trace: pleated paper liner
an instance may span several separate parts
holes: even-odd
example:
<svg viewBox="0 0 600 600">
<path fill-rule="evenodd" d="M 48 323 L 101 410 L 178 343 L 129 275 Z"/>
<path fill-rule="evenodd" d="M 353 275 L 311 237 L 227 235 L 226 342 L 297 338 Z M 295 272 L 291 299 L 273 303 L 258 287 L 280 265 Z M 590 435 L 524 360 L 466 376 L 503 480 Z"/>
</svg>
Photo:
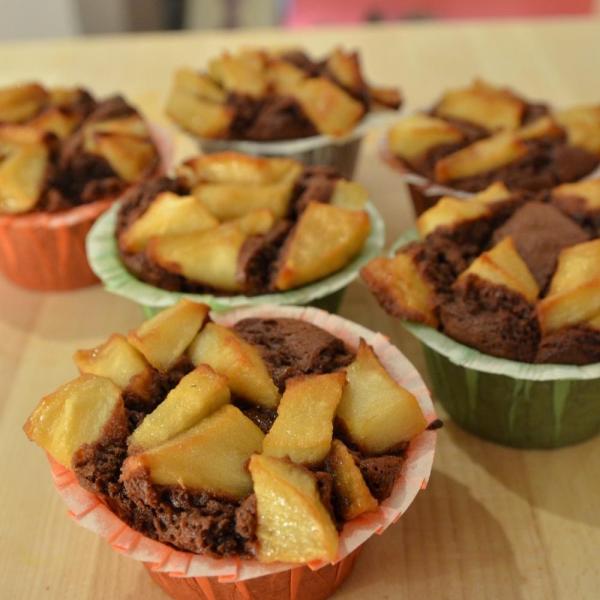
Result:
<svg viewBox="0 0 600 600">
<path fill-rule="evenodd" d="M 199 302 L 208 304 L 214 311 L 222 311 L 243 306 L 270 304 L 302 305 L 313 303 L 335 312 L 341 299 L 344 288 L 355 279 L 363 266 L 382 251 L 385 239 L 385 228 L 381 216 L 373 204 L 368 202 L 366 208 L 371 220 L 371 231 L 359 255 L 343 268 L 322 280 L 289 291 L 250 296 L 241 295 L 219 296 L 208 294 L 190 294 L 165 290 L 140 281 L 129 272 L 120 260 L 115 233 L 119 205 L 115 204 L 99 219 L 89 233 L 86 244 L 88 259 L 92 269 L 105 286 L 106 290 L 129 299 L 141 305 L 147 316 L 176 303 L 183 297 Z"/>
<path fill-rule="evenodd" d="M 460 343 L 429 326 L 404 321 L 402 325 L 422 343 L 434 396 L 444 407 L 456 423 L 468 431 L 482 437 L 505 445 L 523 448 L 556 448 L 588 439 L 600 433 L 600 363 L 583 366 L 522 363 L 490 356 Z M 393 245 L 392 253 L 419 237 L 415 230 L 408 231 Z"/>
<path fill-rule="evenodd" d="M 356 127 L 348 134 L 339 138 L 323 135 L 312 136 L 295 140 L 277 141 L 257 141 L 235 140 L 203 139 L 198 141 L 204 153 L 212 153 L 224 151 L 235 151 L 260 156 L 293 158 L 300 161 L 306 165 L 318 165 L 335 167 L 345 178 L 351 179 L 354 173 L 362 140 L 367 133 L 390 124 L 399 116 L 397 112 L 384 111 L 368 113 Z"/>
<path fill-rule="evenodd" d="M 382 502 L 376 512 L 365 514 L 345 524 L 341 533 L 338 555 L 333 563 L 318 562 L 302 565 L 281 563 L 265 564 L 252 560 L 226 558 L 217 559 L 181 551 L 146 537 L 132 529 L 111 512 L 99 498 L 81 487 L 73 474 L 49 457 L 55 486 L 67 506 L 70 516 L 80 525 L 104 537 L 115 550 L 144 564 L 154 580 L 174 598 L 196 600 L 324 600 L 343 582 L 351 570 L 358 552 L 371 536 L 382 533 L 402 516 L 420 491 L 426 487 L 431 471 L 435 452 L 436 432 L 427 430 L 416 437 L 409 444 L 401 474 L 389 498 Z M 212 314 L 213 320 L 228 327 L 245 318 L 296 318 L 312 323 L 340 338 L 349 346 L 356 348 L 360 338 L 365 339 L 373 348 L 380 361 L 395 380 L 415 395 L 429 423 L 437 417 L 428 391 L 419 374 L 402 353 L 383 336 L 342 318 L 311 307 L 260 306 Z"/>
<path fill-rule="evenodd" d="M 99 282 L 88 263 L 85 247 L 85 241 L 88 233 L 97 218 L 115 202 L 114 198 L 81 205 L 57 213 L 37 212 L 20 215 L 0 215 L 0 270 L 9 280 L 25 288 L 41 291 L 61 291 L 75 289 L 95 284 Z M 161 160 L 160 172 L 165 172 L 170 165 L 173 149 L 170 139 L 164 130 L 151 124 L 151 133 L 160 154 Z"/>
</svg>

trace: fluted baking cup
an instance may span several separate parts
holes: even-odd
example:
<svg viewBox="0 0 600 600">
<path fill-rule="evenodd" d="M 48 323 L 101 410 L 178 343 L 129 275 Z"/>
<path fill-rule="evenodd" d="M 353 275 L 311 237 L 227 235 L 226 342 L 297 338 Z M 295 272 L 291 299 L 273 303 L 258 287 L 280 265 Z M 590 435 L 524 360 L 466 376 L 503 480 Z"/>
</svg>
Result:
<svg viewBox="0 0 600 600">
<path fill-rule="evenodd" d="M 319 281 L 289 291 L 250 296 L 241 295 L 219 296 L 208 294 L 192 294 L 165 290 L 140 281 L 129 272 L 120 259 L 115 232 L 119 205 L 115 204 L 99 219 L 89 233 L 86 244 L 88 259 L 92 269 L 102 282 L 108 291 L 127 298 L 143 306 L 149 315 L 157 310 L 174 304 L 184 297 L 194 301 L 208 304 L 214 311 L 222 311 L 242 306 L 265 304 L 305 305 L 329 297 L 340 291 L 354 280 L 363 266 L 382 251 L 385 239 L 385 228 L 381 216 L 373 204 L 369 202 L 366 206 L 371 222 L 371 231 L 360 253 L 347 265 L 335 273 Z"/>
<path fill-rule="evenodd" d="M 112 513 L 100 499 L 80 486 L 72 472 L 50 459 L 55 486 L 68 507 L 70 516 L 79 524 L 106 539 L 115 550 L 145 564 L 153 573 L 153 578 L 176 598 L 247 600 L 318 600 L 326 597 L 340 584 L 351 569 L 356 553 L 371 536 L 382 533 L 406 511 L 420 490 L 426 487 L 431 471 L 435 450 L 436 432 L 427 430 L 410 441 L 401 473 L 389 498 L 383 501 L 376 512 L 365 514 L 345 524 L 341 532 L 338 555 L 332 563 L 316 562 L 305 565 L 280 563 L 264 564 L 254 560 L 225 558 L 217 559 L 180 551 L 146 537 L 128 526 Z M 416 370 L 406 358 L 386 337 L 332 314 L 310 307 L 260 306 L 213 314 L 213 320 L 228 327 L 245 318 L 295 318 L 309 322 L 340 338 L 350 346 L 356 348 L 361 337 L 369 343 L 389 374 L 399 383 L 415 395 L 428 422 L 437 418 L 427 388 Z M 280 587 L 275 595 L 260 595 L 275 589 L 275 576 Z M 218 586 L 226 583 L 228 595 Z M 176 579 L 184 579 L 179 585 Z"/>
<path fill-rule="evenodd" d="M 479 436 L 506 445 L 524 448 L 554 448 L 582 441 L 600 433 L 600 363 L 583 366 L 524 363 L 490 356 L 458 342 L 429 326 L 403 321 L 403 325 L 422 343 L 434 396 L 461 427 Z M 392 253 L 418 237 L 417 231 L 412 230 L 405 233 L 392 247 Z"/>
<path fill-rule="evenodd" d="M 0 270 L 8 279 L 25 288 L 41 291 L 59 291 L 80 288 L 99 282 L 88 263 L 85 247 L 86 237 L 95 220 L 112 205 L 115 199 L 108 199 L 81 205 L 55 213 L 37 212 L 19 215 L 0 215 Z M 173 147 L 169 137 L 163 129 L 150 124 L 150 130 L 161 159 L 160 172 L 164 172 L 169 168 L 173 154 Z"/>
</svg>

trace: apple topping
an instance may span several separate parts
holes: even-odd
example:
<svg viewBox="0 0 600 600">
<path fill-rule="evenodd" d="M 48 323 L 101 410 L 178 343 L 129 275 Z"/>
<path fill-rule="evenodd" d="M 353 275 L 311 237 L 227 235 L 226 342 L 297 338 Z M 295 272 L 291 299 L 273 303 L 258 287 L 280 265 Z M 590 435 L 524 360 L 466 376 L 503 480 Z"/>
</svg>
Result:
<svg viewBox="0 0 600 600">
<path fill-rule="evenodd" d="M 126 480 L 141 469 L 147 470 L 153 484 L 181 486 L 188 489 L 207 492 L 218 497 L 240 499 L 252 492 L 252 481 L 245 466 L 253 454 L 260 451 L 264 435 L 260 429 L 236 407 L 228 403 L 206 417 L 186 431 L 162 444 L 127 458 L 123 465 L 122 479 Z"/>
<path fill-rule="evenodd" d="M 435 176 L 438 181 L 445 182 L 469 177 L 497 169 L 515 161 L 524 156 L 528 150 L 527 144 L 512 132 L 505 131 L 478 141 L 439 160 L 435 166 Z"/>
<path fill-rule="evenodd" d="M 368 200 L 368 192 L 366 188 L 357 182 L 351 181 L 344 179 L 339 179 L 335 184 L 334 190 L 329 202 L 331 205 L 354 210 L 360 210 L 364 208 Z"/>
<path fill-rule="evenodd" d="M 226 378 L 218 374 L 207 365 L 202 364 L 183 377 L 176 386 L 168 394 L 164 401 L 155 408 L 153 412 L 146 417 L 130 437 L 129 442 L 130 451 L 146 450 L 160 445 L 184 432 L 229 402 L 230 394 Z"/>
<path fill-rule="evenodd" d="M 435 205 L 424 212 L 417 220 L 417 227 L 421 236 L 425 237 L 436 230 L 441 227 L 450 228 L 466 222 L 478 220 L 491 214 L 489 209 L 485 204 L 478 202 L 474 199 L 467 200 L 444 196 Z"/>
<path fill-rule="evenodd" d="M 78 350 L 74 356 L 75 363 L 82 374 L 87 373 L 111 379 L 117 386 L 123 390 L 127 389 L 142 397 L 147 396 L 152 379 L 152 370 L 142 354 L 137 350 L 121 334 L 113 334 L 104 344 L 89 350 Z"/>
<path fill-rule="evenodd" d="M 300 286 L 306 283 L 320 279 L 336 271 L 348 263 L 361 249 L 370 231 L 370 220 L 368 214 L 364 211 L 351 210 L 318 202 L 310 202 L 283 247 L 278 270 L 275 277 L 275 288 L 281 291 Z M 328 240 L 326 246 L 322 240 Z"/>
<path fill-rule="evenodd" d="M 600 156 L 600 105 L 592 106 L 579 106 L 557 112 L 555 117 L 559 124 L 566 130 L 569 143 L 573 145 L 584 149 L 597 156 Z"/>
<path fill-rule="evenodd" d="M 52 107 L 45 110 L 29 122 L 28 125 L 43 132 L 55 134 L 58 138 L 63 139 L 73 132 L 80 122 L 80 117 L 76 114 L 67 112 L 58 107 Z"/>
<path fill-rule="evenodd" d="M 126 250 L 130 252 L 139 252 L 144 250 L 151 238 L 159 236 L 197 232 L 203 231 L 218 226 L 219 222 L 200 200 L 193 195 L 181 196 L 171 192 L 161 192 L 152 202 L 145 212 L 137 219 L 121 234 L 120 241 Z"/>
<path fill-rule="evenodd" d="M 26 121 L 36 115 L 42 108 L 48 99 L 48 94 L 44 88 L 37 84 L 29 83 L 0 89 L 0 122 L 7 123 L 18 123 Z"/>
<path fill-rule="evenodd" d="M 261 562 L 269 563 L 279 561 L 283 562 L 304 563 L 317 560 L 333 561 L 337 553 L 339 541 L 337 532 L 331 517 L 321 501 L 314 475 L 306 469 L 282 459 L 261 455 L 253 455 L 250 461 L 249 468 L 253 480 L 257 503 L 257 535 L 259 543 L 258 557 Z"/>
<path fill-rule="evenodd" d="M 434 110 L 437 116 L 456 119 L 473 123 L 491 131 L 503 129 L 517 129 L 520 125 L 526 106 L 524 102 L 515 96 L 510 91 L 492 86 L 480 80 L 475 80 L 471 85 L 465 88 L 447 91 Z"/>
<path fill-rule="evenodd" d="M 298 85 L 306 76 L 305 72 L 289 62 L 282 59 L 274 58 L 270 63 L 266 75 L 269 82 L 275 93 L 282 95 L 289 95 L 292 90 L 296 89 Z"/>
<path fill-rule="evenodd" d="M 364 106 L 329 80 L 323 77 L 302 79 L 295 88 L 290 91 L 290 96 L 294 97 L 320 133 L 335 136 L 340 136 L 352 129 L 363 116 L 365 112 Z"/>
<path fill-rule="evenodd" d="M 458 128 L 441 119 L 422 114 L 416 114 L 404 118 L 391 127 L 388 133 L 388 147 L 393 154 L 409 161 L 417 159 L 425 155 L 433 148 L 443 145 L 461 142 L 464 136 Z"/>
<path fill-rule="evenodd" d="M 366 342 L 361 340 L 355 360 L 346 369 L 347 383 L 337 410 L 337 417 L 343 429 L 355 445 L 368 454 L 381 454 L 392 450 L 425 430 L 427 423 L 417 400 L 411 393 L 399 385 L 387 372 Z"/>
<path fill-rule="evenodd" d="M 268 81 L 264 69 L 264 61 L 259 53 L 243 51 L 235 55 L 226 53 L 210 62 L 208 68 L 210 74 L 225 90 L 256 98 L 261 98 L 266 94 Z"/>
<path fill-rule="evenodd" d="M 27 436 L 50 454 L 54 459 L 65 467 L 70 468 L 73 454 L 85 444 L 93 444 L 101 438 L 107 426 L 115 419 L 125 424 L 126 418 L 120 389 L 108 378 L 85 374 L 62 386 L 53 393 L 43 398 L 26 422 L 24 429 Z"/>
<path fill-rule="evenodd" d="M 400 252 L 391 258 L 379 257 L 372 260 L 361 270 L 361 276 L 386 311 L 395 316 L 413 321 L 421 322 L 437 328 L 438 322 L 435 310 L 435 292 L 433 287 L 421 274 L 411 255 L 404 252 Z"/>
<path fill-rule="evenodd" d="M 227 97 L 226 93 L 212 78 L 205 74 L 200 73 L 188 68 L 183 68 L 176 71 L 174 78 L 174 88 L 198 98 L 206 101 L 218 103 L 224 103 Z"/>
<path fill-rule="evenodd" d="M 540 292 L 537 282 L 526 264 L 519 254 L 512 238 L 508 236 L 498 243 L 489 251 L 483 253 L 473 261 L 469 267 L 461 274 L 454 285 L 460 286 L 469 275 L 475 275 L 484 280 L 496 285 L 502 285 L 522 295 L 529 303 L 535 303 Z"/>
<path fill-rule="evenodd" d="M 279 393 L 257 349 L 243 340 L 231 330 L 214 323 L 208 323 L 193 342 L 189 350 L 189 355 L 194 365 L 207 364 L 218 373 L 226 377 L 230 388 L 233 393 L 254 404 L 270 408 L 275 408 L 279 401 Z"/>
<path fill-rule="evenodd" d="M 338 510 L 343 520 L 348 521 L 353 519 L 366 512 L 377 510 L 378 502 L 372 495 L 353 457 L 348 449 L 341 441 L 334 439 L 326 462 L 327 470 L 333 475 L 333 484 L 338 503 Z"/>
<path fill-rule="evenodd" d="M 503 182 L 495 181 L 486 188 L 473 196 L 472 200 L 484 203 L 490 205 L 507 200 L 512 196 L 510 191 Z"/>
<path fill-rule="evenodd" d="M 546 115 L 539 118 L 521 128 L 517 132 L 518 138 L 522 140 L 529 140 L 533 139 L 557 137 L 562 135 L 563 131 L 554 118 Z"/>
<path fill-rule="evenodd" d="M 129 343 L 142 353 L 151 365 L 161 371 L 167 371 L 182 355 L 194 339 L 206 320 L 209 310 L 208 306 L 182 299 L 175 305 L 163 310 L 153 317 L 143 323 L 135 330 L 129 333 L 128 338 Z"/>
<path fill-rule="evenodd" d="M 287 457 L 297 464 L 317 465 L 324 460 L 330 449 L 333 433 L 333 418 L 346 381 L 344 372 L 336 372 L 327 374 L 303 376 L 289 380 L 277 410 L 277 417 L 263 443 L 263 453 L 270 456 Z"/>
<path fill-rule="evenodd" d="M 552 198 L 559 201 L 563 198 L 577 197 L 583 200 L 586 209 L 591 210 L 600 209 L 600 179 L 590 179 L 573 183 L 560 185 L 553 189 L 552 194 Z"/>
<path fill-rule="evenodd" d="M 538 316 L 543 333 L 549 333 L 565 327 L 593 320 L 600 316 L 600 238 L 569 247 L 562 250 L 559 256 L 557 268 L 551 281 L 549 290 L 545 298 L 538 303 Z"/>
<path fill-rule="evenodd" d="M 328 57 L 326 63 L 326 68 L 336 81 L 346 89 L 356 94 L 360 94 L 364 90 L 366 86 L 361 74 L 359 55 L 355 52 L 346 52 L 337 47 Z"/>
</svg>

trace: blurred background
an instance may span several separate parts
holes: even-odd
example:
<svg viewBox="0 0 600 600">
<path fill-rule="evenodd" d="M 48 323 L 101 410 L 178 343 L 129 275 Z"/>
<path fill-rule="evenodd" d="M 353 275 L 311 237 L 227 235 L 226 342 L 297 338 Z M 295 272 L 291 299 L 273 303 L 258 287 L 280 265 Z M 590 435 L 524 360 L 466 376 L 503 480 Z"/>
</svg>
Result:
<svg viewBox="0 0 600 600">
<path fill-rule="evenodd" d="M 36 38 L 143 31 L 279 26 L 294 27 L 412 19 L 440 19 L 495 18 L 588 15 L 600 12 L 600 0 L 0 0 L 0 40 Z"/>
</svg>

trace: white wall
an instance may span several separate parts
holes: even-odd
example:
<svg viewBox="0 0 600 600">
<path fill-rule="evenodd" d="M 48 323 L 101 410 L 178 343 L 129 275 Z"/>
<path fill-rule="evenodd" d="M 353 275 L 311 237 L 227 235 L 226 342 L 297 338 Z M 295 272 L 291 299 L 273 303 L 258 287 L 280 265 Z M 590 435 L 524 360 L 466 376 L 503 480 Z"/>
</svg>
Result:
<svg viewBox="0 0 600 600">
<path fill-rule="evenodd" d="M 43 38 L 64 36 L 77 34 L 80 30 L 78 14 L 75 0 L 0 0 L 0 40 Z"/>
</svg>

